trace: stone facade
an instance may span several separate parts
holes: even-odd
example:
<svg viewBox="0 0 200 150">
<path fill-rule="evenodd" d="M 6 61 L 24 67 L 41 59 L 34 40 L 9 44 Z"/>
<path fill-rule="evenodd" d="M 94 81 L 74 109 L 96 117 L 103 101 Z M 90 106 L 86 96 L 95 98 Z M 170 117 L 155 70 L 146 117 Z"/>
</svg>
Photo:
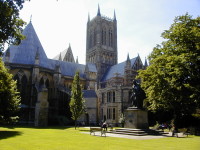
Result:
<svg viewBox="0 0 200 150">
<path fill-rule="evenodd" d="M 92 20 L 88 15 L 86 42 L 86 65 L 80 64 L 79 65 L 78 60 L 74 61 L 73 53 L 70 45 L 67 49 L 58 54 L 54 59 L 48 59 L 31 22 L 26 27 L 22 33 L 27 37 L 17 46 L 10 46 L 4 54 L 3 59 L 7 67 L 13 75 L 15 80 L 17 80 L 17 86 L 20 92 L 21 98 L 21 102 L 20 123 L 33 124 L 37 126 L 41 126 L 57 124 L 61 122 L 65 124 L 71 122 L 71 114 L 69 106 L 73 77 L 77 71 L 79 71 L 81 83 L 84 89 L 83 93 L 86 103 L 86 111 L 79 121 L 89 125 L 89 123 L 96 124 L 106 120 L 110 123 L 119 123 L 119 117 L 130 104 L 129 103 L 130 92 L 133 80 L 137 74 L 137 70 L 146 68 L 143 65 L 139 55 L 137 57 L 130 59 L 128 54 L 126 61 L 118 64 L 117 35 L 117 21 L 115 13 L 113 19 L 102 16 L 98 7 L 97 15 Z M 64 119 L 69 121 L 62 122 Z"/>
</svg>

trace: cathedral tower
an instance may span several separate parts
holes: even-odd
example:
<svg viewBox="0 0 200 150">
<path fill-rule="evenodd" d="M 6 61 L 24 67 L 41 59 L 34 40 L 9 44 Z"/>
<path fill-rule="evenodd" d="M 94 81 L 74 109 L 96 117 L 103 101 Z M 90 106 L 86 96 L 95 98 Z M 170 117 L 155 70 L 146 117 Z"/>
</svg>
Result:
<svg viewBox="0 0 200 150">
<path fill-rule="evenodd" d="M 86 64 L 94 64 L 96 65 L 97 73 L 97 81 L 99 82 L 101 79 L 103 75 L 109 67 L 114 65 L 117 64 L 118 57 L 117 46 L 117 22 L 115 13 L 114 11 L 114 16 L 112 19 L 101 15 L 100 9 L 98 5 L 98 9 L 96 17 L 95 17 L 91 20 L 90 21 L 90 16 L 88 15 L 87 29 L 86 46 Z"/>
</svg>

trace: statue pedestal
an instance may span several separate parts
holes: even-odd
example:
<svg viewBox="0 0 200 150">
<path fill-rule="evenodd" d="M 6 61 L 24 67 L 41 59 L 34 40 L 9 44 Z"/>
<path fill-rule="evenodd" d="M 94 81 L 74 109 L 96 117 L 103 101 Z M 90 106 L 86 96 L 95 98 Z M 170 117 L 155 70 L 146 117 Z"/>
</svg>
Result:
<svg viewBox="0 0 200 150">
<path fill-rule="evenodd" d="M 147 111 L 143 110 L 133 107 L 129 107 L 126 111 L 125 109 L 125 126 L 123 127 L 127 128 L 142 129 L 149 129 L 148 120 L 148 115 Z"/>
</svg>

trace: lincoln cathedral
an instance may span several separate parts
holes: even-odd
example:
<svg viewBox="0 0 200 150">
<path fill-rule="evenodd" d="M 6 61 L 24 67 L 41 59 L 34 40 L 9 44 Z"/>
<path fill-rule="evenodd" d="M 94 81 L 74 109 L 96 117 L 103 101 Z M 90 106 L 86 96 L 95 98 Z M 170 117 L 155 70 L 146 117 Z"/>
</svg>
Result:
<svg viewBox="0 0 200 150">
<path fill-rule="evenodd" d="M 97 15 L 92 19 L 88 16 L 86 36 L 86 60 L 85 64 L 79 64 L 78 59 L 73 57 L 73 45 L 69 45 L 64 51 L 60 51 L 53 59 L 48 58 L 44 50 L 31 21 L 29 23 L 24 29 L 23 33 L 26 37 L 19 46 L 12 45 L 5 52 L 3 58 L 4 63 L 13 75 L 13 79 L 17 81 L 17 87 L 21 96 L 21 109 L 19 113 L 19 123 L 24 124 L 28 124 L 38 126 L 43 126 L 61 124 L 66 124 L 71 122 L 71 114 L 69 106 L 71 92 L 71 88 L 74 75 L 78 71 L 80 75 L 81 83 L 83 87 L 83 94 L 85 101 L 85 112 L 78 121 L 87 125 L 92 124 L 97 124 L 105 120 L 109 123 L 118 124 L 120 116 L 126 108 L 130 106 L 130 92 L 132 88 L 133 81 L 135 78 L 139 69 L 145 69 L 148 63 L 143 64 L 139 55 L 134 58 L 130 58 L 128 53 L 124 62 L 118 63 L 117 32 L 117 21 L 115 11 L 112 19 L 102 15 L 99 7 L 98 6 Z"/>
</svg>

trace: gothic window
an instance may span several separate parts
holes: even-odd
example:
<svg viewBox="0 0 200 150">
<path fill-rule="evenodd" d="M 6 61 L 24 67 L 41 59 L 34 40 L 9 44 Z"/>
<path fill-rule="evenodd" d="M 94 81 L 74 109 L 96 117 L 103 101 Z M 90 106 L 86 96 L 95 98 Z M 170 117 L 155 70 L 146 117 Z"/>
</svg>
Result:
<svg viewBox="0 0 200 150">
<path fill-rule="evenodd" d="M 107 107 L 107 119 L 109 119 L 109 109 Z"/>
<path fill-rule="evenodd" d="M 102 105 L 104 102 L 104 93 L 102 93 Z"/>
<path fill-rule="evenodd" d="M 28 100 L 28 96 L 27 98 L 28 94 L 27 92 L 28 88 L 28 81 L 25 75 L 21 74 L 22 76 L 20 81 L 19 74 L 17 74 L 16 76 L 15 74 L 14 80 L 17 81 L 17 88 L 20 93 L 21 101 L 22 104 L 28 105 L 29 104 Z"/>
<path fill-rule="evenodd" d="M 106 45 L 106 28 L 103 28 L 102 33 L 102 45 Z"/>
<path fill-rule="evenodd" d="M 115 108 L 113 108 L 113 120 L 115 120 L 116 116 Z"/>
<path fill-rule="evenodd" d="M 94 29 L 94 41 L 93 39 L 94 43 L 93 45 L 95 46 L 96 44 L 96 29 Z"/>
<path fill-rule="evenodd" d="M 104 35 L 103 37 L 104 34 L 104 31 L 102 30 L 101 38 L 102 44 L 103 46 L 104 42 L 104 37 L 103 39 Z"/>
<path fill-rule="evenodd" d="M 107 92 L 107 102 L 111 102 L 111 93 L 109 92 Z"/>
<path fill-rule="evenodd" d="M 41 78 L 39 83 L 39 87 L 43 87 L 44 85 L 44 80 L 45 79 Z"/>
<path fill-rule="evenodd" d="M 93 47 L 92 46 L 92 33 L 90 31 L 89 43 L 89 48 Z"/>
<path fill-rule="evenodd" d="M 45 83 L 46 88 L 49 88 L 49 80 L 47 79 Z"/>
<path fill-rule="evenodd" d="M 14 78 L 15 81 L 17 81 L 17 88 L 20 92 L 20 87 L 21 89 L 20 84 L 20 80 L 18 75 L 15 75 Z"/>
<path fill-rule="evenodd" d="M 91 47 L 95 46 L 94 45 L 94 33 L 92 31 L 91 36 L 91 41 L 92 39 L 91 43 Z"/>
<path fill-rule="evenodd" d="M 113 91 L 113 103 L 115 103 L 115 91 Z"/>
<path fill-rule="evenodd" d="M 101 109 L 101 117 L 103 121 L 104 119 L 104 118 L 103 115 L 104 117 L 103 113 L 103 109 Z"/>
<path fill-rule="evenodd" d="M 20 91 L 21 97 L 21 103 L 24 104 L 28 105 L 28 101 L 27 96 L 28 93 L 27 92 L 28 87 L 26 86 L 28 85 L 26 76 L 24 74 L 21 80 L 21 87 Z"/>
<path fill-rule="evenodd" d="M 106 36 L 106 30 L 104 30 L 104 45 L 106 45 L 106 39 L 107 41 Z"/>
<path fill-rule="evenodd" d="M 113 38 L 112 29 L 110 29 L 109 32 L 109 46 L 112 47 L 113 45 Z"/>
<path fill-rule="evenodd" d="M 111 119 L 111 108 L 108 108 L 107 111 L 107 119 Z"/>
</svg>

